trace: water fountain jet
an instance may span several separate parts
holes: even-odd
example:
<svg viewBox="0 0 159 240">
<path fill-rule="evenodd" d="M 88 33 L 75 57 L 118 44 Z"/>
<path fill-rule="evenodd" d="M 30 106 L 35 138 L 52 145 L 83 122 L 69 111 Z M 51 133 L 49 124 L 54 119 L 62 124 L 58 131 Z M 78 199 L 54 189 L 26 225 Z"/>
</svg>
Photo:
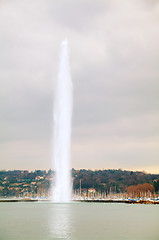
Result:
<svg viewBox="0 0 159 240">
<path fill-rule="evenodd" d="M 60 63 L 59 68 L 59 72 L 58 77 L 55 88 L 54 109 L 54 132 L 53 137 L 54 135 L 53 158 L 53 164 L 55 172 L 55 178 L 53 188 L 53 192 L 52 194 L 54 202 L 68 202 L 71 200 L 72 186 L 71 182 L 70 161 L 71 135 L 71 130 L 72 108 L 72 83 L 69 63 L 68 44 L 67 40 L 64 40 L 61 44 Z"/>
</svg>

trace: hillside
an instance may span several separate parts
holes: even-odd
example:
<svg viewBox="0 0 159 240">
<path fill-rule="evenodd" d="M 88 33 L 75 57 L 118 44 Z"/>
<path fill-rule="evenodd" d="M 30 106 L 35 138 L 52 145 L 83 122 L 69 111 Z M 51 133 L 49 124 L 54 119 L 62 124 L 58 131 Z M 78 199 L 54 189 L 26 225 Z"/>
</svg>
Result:
<svg viewBox="0 0 159 240">
<path fill-rule="evenodd" d="M 109 191 L 111 187 L 111 191 L 116 192 L 124 192 L 127 188 L 128 186 L 133 185 L 148 183 L 153 184 L 156 189 L 157 192 L 158 188 L 158 184 L 154 184 L 157 182 L 154 180 L 158 180 L 157 183 L 159 180 L 159 174 L 148 174 L 144 172 L 138 172 L 122 170 L 121 169 L 115 170 L 95 170 L 97 171 L 87 170 L 83 169 L 79 170 L 72 169 L 72 174 L 74 179 L 73 184 L 74 189 L 78 189 L 79 188 L 80 180 L 81 178 L 81 188 L 86 188 L 86 189 L 90 188 L 94 188 L 98 191 L 105 190 Z"/>
<path fill-rule="evenodd" d="M 80 182 L 81 184 L 81 190 L 88 190 L 89 188 L 93 188 L 97 191 L 114 192 L 114 193 L 125 192 L 129 186 L 141 184 L 148 183 L 154 186 L 156 192 L 159 192 L 159 174 L 148 174 L 144 172 L 139 172 L 120 170 L 122 169 L 116 170 L 95 170 L 97 171 L 83 169 L 79 170 L 72 169 L 73 190 L 76 190 L 80 188 Z M 2 170 L 4 171 L 0 171 L 0 196 L 2 197 L 15 196 L 19 197 L 32 196 L 49 196 L 50 186 L 53 181 L 54 177 L 54 172 L 51 170 L 45 171 L 47 170 L 40 170 L 30 171 L 18 170 L 8 171 Z"/>
</svg>

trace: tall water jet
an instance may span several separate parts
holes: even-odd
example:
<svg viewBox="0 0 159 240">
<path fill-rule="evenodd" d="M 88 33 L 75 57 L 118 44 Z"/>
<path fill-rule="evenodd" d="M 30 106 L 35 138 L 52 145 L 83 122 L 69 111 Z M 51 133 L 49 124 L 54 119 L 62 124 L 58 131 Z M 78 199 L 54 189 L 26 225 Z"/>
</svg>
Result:
<svg viewBox="0 0 159 240">
<path fill-rule="evenodd" d="M 71 139 L 71 130 L 72 108 L 72 92 L 73 90 L 71 76 L 69 63 L 68 44 L 67 40 L 64 40 L 61 44 L 59 71 L 58 77 L 55 88 L 54 109 L 54 136 L 53 159 L 53 166 L 55 170 L 55 177 L 53 189 L 53 202 L 68 202 L 71 200 L 72 186 L 71 182 L 70 161 Z"/>
</svg>

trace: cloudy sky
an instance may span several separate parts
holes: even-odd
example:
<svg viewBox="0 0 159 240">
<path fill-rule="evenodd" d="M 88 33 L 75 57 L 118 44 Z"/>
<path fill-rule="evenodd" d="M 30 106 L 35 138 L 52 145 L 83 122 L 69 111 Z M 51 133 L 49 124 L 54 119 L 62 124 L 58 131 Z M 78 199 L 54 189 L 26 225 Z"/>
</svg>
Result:
<svg viewBox="0 0 159 240">
<path fill-rule="evenodd" d="M 66 36 L 69 42 L 71 71 L 74 88 L 74 100 L 72 138 L 72 167 L 77 168 L 101 169 L 106 168 L 119 168 L 137 170 L 142 170 L 159 173 L 159 33 L 159 1 L 155 0 L 82 0 L 78 1 L 70 0 L 13 0 L 0 0 L 0 7 L 0 126 L 0 169 L 47 169 L 52 167 L 52 126 L 53 104 L 53 82 L 57 79 L 60 43 Z"/>
</svg>

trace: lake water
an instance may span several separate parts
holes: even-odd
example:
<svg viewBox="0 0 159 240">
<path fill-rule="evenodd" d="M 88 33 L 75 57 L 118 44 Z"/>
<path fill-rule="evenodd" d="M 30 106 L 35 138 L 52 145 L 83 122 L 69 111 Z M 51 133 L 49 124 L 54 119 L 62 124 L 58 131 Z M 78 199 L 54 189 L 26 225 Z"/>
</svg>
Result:
<svg viewBox="0 0 159 240">
<path fill-rule="evenodd" d="M 159 240 L 159 205 L 139 205 L 100 203 L 82 203 L 60 204 L 42 202 L 26 203 L 0 203 L 0 240 L 53 240 L 57 239 L 82 240 Z"/>
</svg>

